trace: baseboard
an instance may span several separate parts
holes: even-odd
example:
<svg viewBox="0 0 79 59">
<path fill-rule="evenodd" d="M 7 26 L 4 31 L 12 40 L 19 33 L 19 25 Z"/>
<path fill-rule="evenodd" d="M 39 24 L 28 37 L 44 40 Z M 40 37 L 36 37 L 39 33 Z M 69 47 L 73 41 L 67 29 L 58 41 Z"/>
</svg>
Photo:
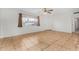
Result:
<svg viewBox="0 0 79 59">
<path fill-rule="evenodd" d="M 37 33 L 45 31 L 53 31 L 50 29 L 46 30 L 44 30 L 35 32 L 27 33 L 19 34 L 13 35 L 1 36 L 0 37 L 1 38 L 13 37 L 17 36 L 26 35 L 30 34 Z"/>
</svg>

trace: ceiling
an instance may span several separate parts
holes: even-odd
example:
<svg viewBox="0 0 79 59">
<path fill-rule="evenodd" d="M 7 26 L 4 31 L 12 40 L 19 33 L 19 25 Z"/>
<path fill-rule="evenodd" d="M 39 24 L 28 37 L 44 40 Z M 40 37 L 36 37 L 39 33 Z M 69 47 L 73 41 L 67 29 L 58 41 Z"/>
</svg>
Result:
<svg viewBox="0 0 79 59">
<path fill-rule="evenodd" d="M 23 14 L 28 14 L 35 15 L 36 16 L 41 14 L 41 8 L 20 8 L 20 12 L 25 13 Z"/>
<path fill-rule="evenodd" d="M 20 12 L 24 14 L 35 16 L 38 16 L 43 15 L 44 12 L 41 10 L 44 8 L 19 8 Z M 79 11 L 79 8 L 46 8 L 49 9 L 53 9 L 54 11 L 53 10 L 52 15 L 55 14 L 61 14 L 65 12 L 72 12 L 73 13 L 75 11 Z M 48 14 L 47 13 L 47 15 L 48 15 Z"/>
<path fill-rule="evenodd" d="M 19 8 L 20 10 L 20 12 L 33 15 L 38 16 L 43 15 L 44 11 L 43 12 L 43 8 Z M 49 8 L 47 9 L 51 9 L 53 8 Z"/>
</svg>

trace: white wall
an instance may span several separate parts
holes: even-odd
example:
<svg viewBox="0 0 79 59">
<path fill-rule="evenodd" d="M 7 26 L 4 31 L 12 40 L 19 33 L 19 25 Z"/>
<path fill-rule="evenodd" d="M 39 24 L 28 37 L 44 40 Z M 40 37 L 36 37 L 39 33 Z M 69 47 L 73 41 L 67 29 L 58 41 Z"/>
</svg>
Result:
<svg viewBox="0 0 79 59">
<path fill-rule="evenodd" d="M 1 9 L 1 13 L 2 21 L 1 20 L 2 24 L 2 29 L 3 31 L 2 36 L 6 36 L 5 37 L 9 36 L 13 36 L 22 34 L 34 32 L 41 31 L 48 29 L 50 29 L 50 25 L 49 24 L 51 23 L 47 23 L 48 21 L 48 19 L 43 20 L 45 19 L 41 19 L 40 23 L 41 21 L 41 26 L 40 27 L 38 26 L 25 26 L 21 28 L 19 28 L 17 27 L 18 23 L 18 10 L 16 9 Z M 49 25 L 46 25 L 47 24 Z"/>
<path fill-rule="evenodd" d="M 1 34 L 1 15 L 0 17 L 0 36 Z M 1 14 L 1 9 L 0 11 L 0 16 Z"/>
<path fill-rule="evenodd" d="M 0 39 L 2 36 L 3 31 L 2 28 L 2 15 L 1 17 L 2 13 L 1 15 L 2 12 L 0 8 Z"/>
<path fill-rule="evenodd" d="M 50 29 L 63 32 L 67 32 L 71 33 L 72 31 L 72 13 L 73 13 L 72 9 L 67 9 L 69 8 L 64 9 L 66 8 L 62 8 L 58 9 L 60 8 L 56 9 L 56 7 L 53 12 L 53 15 L 41 15 L 41 18 L 40 16 L 41 20 L 40 20 L 41 26 L 40 27 L 36 26 L 25 26 L 21 28 L 19 28 L 17 27 L 18 21 L 18 10 L 16 9 L 10 9 L 6 8 L 8 9 L 0 9 L 1 11 L 1 16 L 0 16 L 2 21 L 1 22 L 2 24 L 0 24 L 1 25 L 2 25 L 2 33 L 1 36 L 5 36 L 5 37 L 9 36 L 13 36 L 27 33 L 35 32 L 42 31 L 48 29 Z"/>
<path fill-rule="evenodd" d="M 64 32 L 68 32 L 71 33 L 72 31 L 72 25 L 73 13 L 73 9 L 69 8 L 58 8 L 54 10 L 52 20 L 53 18 L 52 24 L 53 28 L 51 29 L 58 31 Z"/>
</svg>

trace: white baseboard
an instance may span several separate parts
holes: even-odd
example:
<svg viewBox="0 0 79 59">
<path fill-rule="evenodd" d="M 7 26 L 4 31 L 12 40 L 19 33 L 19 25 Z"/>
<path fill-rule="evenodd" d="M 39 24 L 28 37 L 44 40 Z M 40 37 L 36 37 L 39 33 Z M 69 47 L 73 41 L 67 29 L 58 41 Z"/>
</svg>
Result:
<svg viewBox="0 0 79 59">
<path fill-rule="evenodd" d="M 0 38 L 3 38 L 5 36 L 0 36 Z"/>
</svg>

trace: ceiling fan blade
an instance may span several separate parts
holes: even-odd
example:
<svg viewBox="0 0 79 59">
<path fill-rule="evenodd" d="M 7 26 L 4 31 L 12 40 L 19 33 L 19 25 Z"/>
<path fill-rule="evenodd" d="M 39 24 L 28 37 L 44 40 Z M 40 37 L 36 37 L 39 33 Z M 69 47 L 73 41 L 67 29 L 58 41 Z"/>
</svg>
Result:
<svg viewBox="0 0 79 59">
<path fill-rule="evenodd" d="M 74 14 L 78 14 L 79 12 L 74 12 Z"/>
<path fill-rule="evenodd" d="M 52 10 L 47 10 L 50 11 L 54 11 Z"/>
<path fill-rule="evenodd" d="M 53 13 L 49 12 L 47 13 L 51 14 Z"/>
</svg>

